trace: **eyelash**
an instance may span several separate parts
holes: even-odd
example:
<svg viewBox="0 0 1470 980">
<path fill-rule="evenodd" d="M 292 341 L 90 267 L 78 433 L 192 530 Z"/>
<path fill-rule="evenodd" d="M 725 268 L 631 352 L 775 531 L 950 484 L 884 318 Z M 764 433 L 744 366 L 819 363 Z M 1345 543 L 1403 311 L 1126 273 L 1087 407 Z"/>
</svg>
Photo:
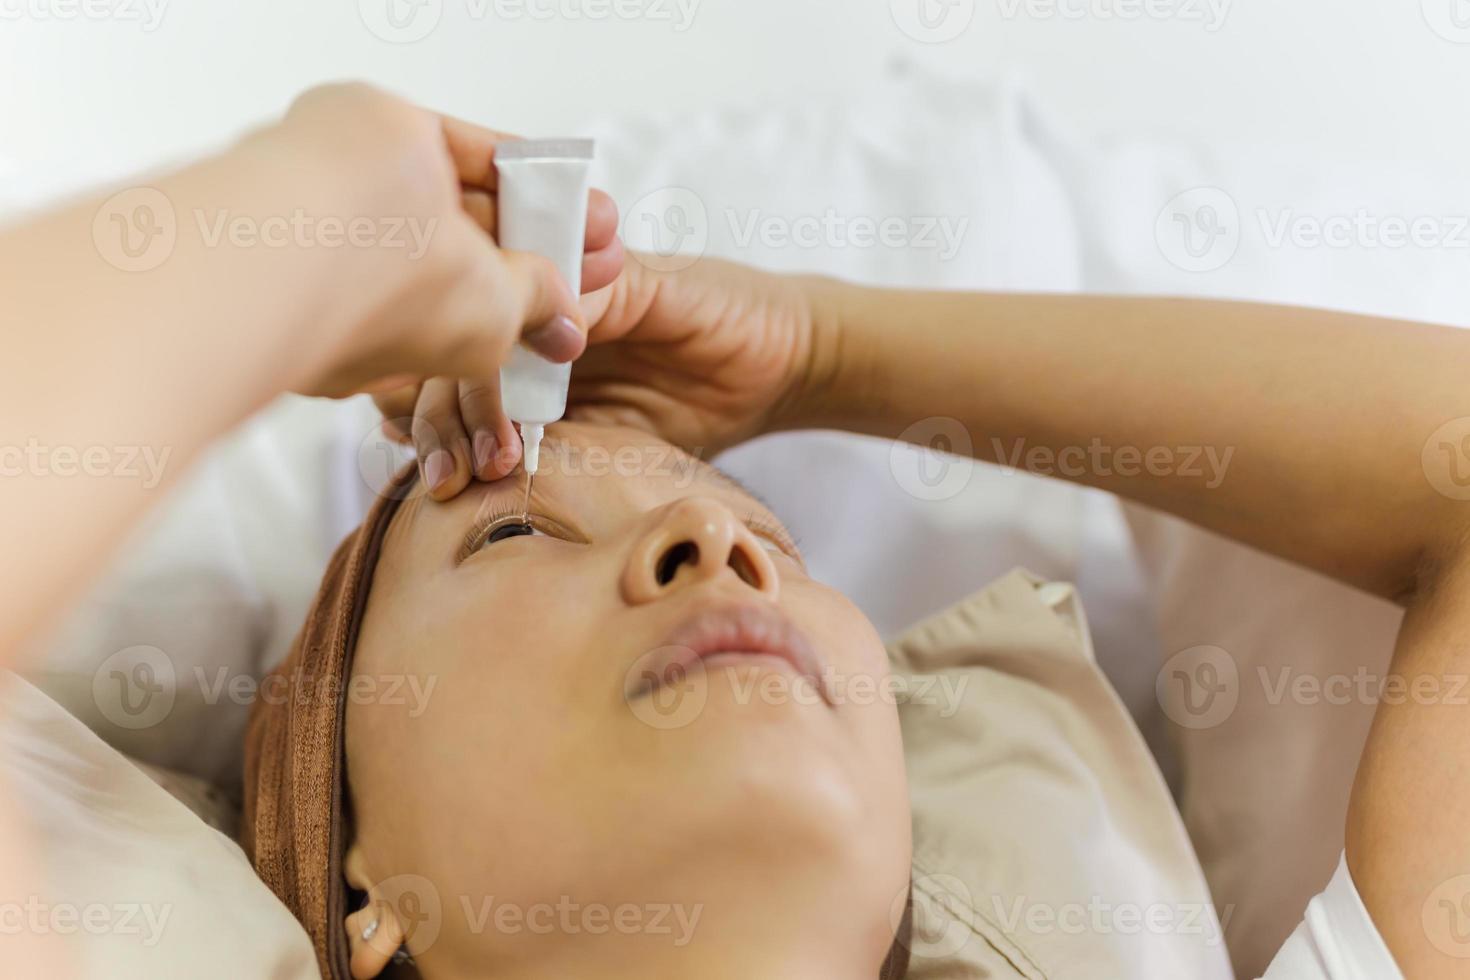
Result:
<svg viewBox="0 0 1470 980">
<path fill-rule="evenodd" d="M 754 513 L 749 513 L 744 522 L 751 531 L 775 544 L 786 556 L 799 561 L 800 549 L 798 541 L 781 526 Z"/>
<path fill-rule="evenodd" d="M 479 550 L 494 532 L 512 523 L 522 523 L 523 512 L 516 508 L 505 507 L 497 509 L 478 519 L 465 536 L 461 549 L 461 560 Z M 533 515 L 529 520 L 533 527 L 537 520 Z"/>
<path fill-rule="evenodd" d="M 477 520 L 467 533 L 461 547 L 461 560 L 481 549 L 495 532 L 512 523 L 521 523 L 522 511 L 512 507 L 503 507 L 495 510 Z M 751 531 L 773 543 L 787 556 L 799 561 L 800 550 L 799 541 L 778 525 L 754 513 L 749 513 L 743 521 Z M 537 518 L 533 514 L 529 520 L 533 527 L 537 524 Z"/>
</svg>

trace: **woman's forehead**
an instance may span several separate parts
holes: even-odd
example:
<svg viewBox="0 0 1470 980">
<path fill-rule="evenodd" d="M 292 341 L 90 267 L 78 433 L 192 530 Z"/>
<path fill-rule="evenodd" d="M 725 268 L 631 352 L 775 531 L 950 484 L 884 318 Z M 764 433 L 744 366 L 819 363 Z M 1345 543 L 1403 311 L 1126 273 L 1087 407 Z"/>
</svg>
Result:
<svg viewBox="0 0 1470 980">
<path fill-rule="evenodd" d="M 701 471 L 710 467 L 699 458 L 698 452 L 692 454 L 650 434 L 633 429 L 572 423 L 560 423 L 551 427 L 542 446 L 542 457 L 537 479 L 619 478 L 628 479 L 640 478 L 672 482 L 683 489 L 705 475 Z M 514 475 L 524 479 L 524 473 Z"/>
</svg>

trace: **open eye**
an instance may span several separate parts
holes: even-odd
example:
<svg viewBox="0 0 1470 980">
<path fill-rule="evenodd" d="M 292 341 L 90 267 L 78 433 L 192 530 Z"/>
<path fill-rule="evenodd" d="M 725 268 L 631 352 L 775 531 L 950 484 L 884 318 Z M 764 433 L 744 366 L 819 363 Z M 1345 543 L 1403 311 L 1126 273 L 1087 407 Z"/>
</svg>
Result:
<svg viewBox="0 0 1470 980">
<path fill-rule="evenodd" d="M 482 547 L 497 543 L 510 538 L 525 536 L 546 536 L 541 532 L 537 531 L 530 523 L 512 522 L 496 528 L 487 535 L 483 542 Z"/>
<path fill-rule="evenodd" d="M 472 556 L 494 545 L 515 537 L 533 537 L 556 541 L 583 543 L 585 539 L 545 516 L 535 515 L 528 521 L 517 511 L 512 514 L 489 515 L 468 530 L 458 551 L 456 563 L 463 563 Z"/>
</svg>

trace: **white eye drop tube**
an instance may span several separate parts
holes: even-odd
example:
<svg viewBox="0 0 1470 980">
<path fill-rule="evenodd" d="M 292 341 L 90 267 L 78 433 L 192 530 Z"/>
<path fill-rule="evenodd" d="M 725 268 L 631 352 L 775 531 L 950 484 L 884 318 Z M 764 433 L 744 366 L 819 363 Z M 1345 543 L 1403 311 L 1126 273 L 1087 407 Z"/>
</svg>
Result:
<svg viewBox="0 0 1470 980">
<path fill-rule="evenodd" d="M 579 295 L 594 144 L 591 140 L 556 139 L 501 142 L 496 146 L 494 158 L 498 175 L 498 229 L 501 248 L 536 253 L 551 259 L 575 296 Z M 528 474 L 535 474 L 539 466 L 539 450 L 546 425 L 561 419 L 565 412 L 571 365 L 550 363 L 521 344 L 516 346 L 501 373 L 502 405 L 508 417 L 520 424 L 524 447 L 524 465 Z"/>
</svg>

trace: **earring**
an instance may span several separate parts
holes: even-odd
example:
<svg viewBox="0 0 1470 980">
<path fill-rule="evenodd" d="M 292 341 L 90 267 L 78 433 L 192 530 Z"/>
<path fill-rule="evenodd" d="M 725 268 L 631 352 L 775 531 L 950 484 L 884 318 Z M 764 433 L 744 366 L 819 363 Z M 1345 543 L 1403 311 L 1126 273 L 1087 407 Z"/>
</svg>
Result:
<svg viewBox="0 0 1470 980">
<path fill-rule="evenodd" d="M 361 939 L 365 942 L 370 942 L 379 930 L 381 919 L 375 918 L 360 931 Z M 415 963 L 412 957 L 405 946 L 400 946 L 392 955 L 392 962 L 396 964 Z M 364 903 L 364 909 L 370 904 L 370 900 Z"/>
</svg>

